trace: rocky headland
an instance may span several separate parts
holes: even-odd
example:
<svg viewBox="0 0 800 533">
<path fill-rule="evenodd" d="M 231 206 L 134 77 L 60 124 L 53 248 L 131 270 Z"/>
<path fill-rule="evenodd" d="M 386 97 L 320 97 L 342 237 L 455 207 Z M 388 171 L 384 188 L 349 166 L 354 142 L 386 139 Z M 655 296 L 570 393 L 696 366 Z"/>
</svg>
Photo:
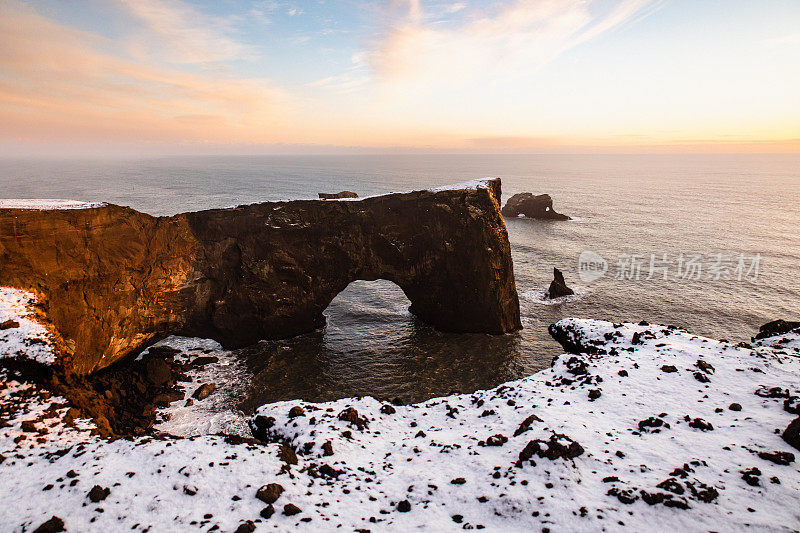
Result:
<svg viewBox="0 0 800 533">
<path fill-rule="evenodd" d="M 85 374 L 108 366 L 172 334 L 216 339 L 226 347 L 239 347 L 265 339 L 287 337 L 312 330 L 324 323 L 323 310 L 353 280 L 390 279 L 404 290 L 415 316 L 443 330 L 504 334 L 521 327 L 508 235 L 500 212 L 501 180 L 489 179 L 433 190 L 398 193 L 347 201 L 300 201 L 274 202 L 181 214 L 170 217 L 154 217 L 127 207 L 105 204 L 65 209 L 28 209 L 25 205 L 0 208 L 0 285 L 32 292 L 36 298 L 38 311 L 54 335 L 58 362 L 65 373 Z"/>
<path fill-rule="evenodd" d="M 264 405 L 246 418 L 217 402 L 229 393 L 238 367 L 235 357 L 214 340 L 171 336 L 152 344 L 172 332 L 213 337 L 229 345 L 315 326 L 326 303 L 352 279 L 390 278 L 405 290 L 421 319 L 440 309 L 443 329 L 466 324 L 477 331 L 500 332 L 520 327 L 506 231 L 499 214 L 499 181 L 365 199 L 276 203 L 155 218 L 119 206 L 73 206 L 44 212 L 21 208 L 0 210 L 0 257 L 9 261 L 0 276 L 0 524 L 19 531 L 280 531 L 537 530 L 673 529 L 678 530 L 800 530 L 796 501 L 800 485 L 797 456 L 800 451 L 800 323 L 781 321 L 765 324 L 751 342 L 734 344 L 698 336 L 672 326 L 567 318 L 548 329 L 565 350 L 546 371 L 487 390 L 445 396 L 410 405 L 368 397 L 313 403 L 298 399 Z M 437 303 L 414 290 L 422 272 L 438 285 Z M 102 357 L 111 346 L 116 361 L 149 347 L 120 366 Z M 339 220 L 348 231 L 337 234 L 324 221 Z M 420 217 L 422 229 L 409 228 L 409 214 Z M 296 315 L 298 327 L 281 329 Z"/>
</svg>

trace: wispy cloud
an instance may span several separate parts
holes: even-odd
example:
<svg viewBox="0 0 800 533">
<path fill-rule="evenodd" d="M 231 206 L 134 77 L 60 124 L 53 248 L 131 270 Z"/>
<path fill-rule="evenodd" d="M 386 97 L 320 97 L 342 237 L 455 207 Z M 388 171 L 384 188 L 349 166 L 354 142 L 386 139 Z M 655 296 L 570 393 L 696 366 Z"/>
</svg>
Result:
<svg viewBox="0 0 800 533">
<path fill-rule="evenodd" d="M 769 46 L 794 46 L 800 44 L 800 32 L 796 32 L 798 33 L 794 33 L 768 39 L 763 42 Z"/>
<path fill-rule="evenodd" d="M 667 43 L 663 38 L 680 10 L 662 0 L 364 0 L 301 2 L 294 0 L 217 1 L 210 16 L 207 4 L 185 0 L 84 0 L 68 7 L 24 0 L 0 0 L 0 144 L 12 142 L 171 144 L 181 146 L 291 144 L 433 147 L 472 150 L 539 150 L 558 145 L 605 146 L 669 144 L 671 139 L 719 139 L 730 133 L 744 141 L 791 139 L 797 145 L 797 32 L 788 20 L 778 29 L 753 27 L 749 37 L 709 23 L 692 25 Z M 647 19 L 655 39 L 646 31 L 610 33 L 653 14 L 663 3 L 665 17 Z M 306 10 L 302 16 L 289 16 L 292 8 Z M 740 9 L 739 18 L 756 9 Z"/>
<path fill-rule="evenodd" d="M 449 13 L 456 13 L 460 11 L 461 11 L 467 7 L 465 3 L 459 2 L 455 2 L 446 7 L 446 12 Z"/>
<path fill-rule="evenodd" d="M 266 80 L 238 79 L 215 73 L 195 73 L 124 57 L 110 52 L 114 44 L 99 36 L 60 25 L 38 14 L 26 5 L 12 0 L 3 0 L 0 9 L 0 139 L 20 139 L 34 136 L 40 139 L 109 140 L 126 140 L 144 142 L 181 139 L 188 142 L 239 140 L 285 140 L 285 110 L 290 108 L 292 100 Z M 172 20 L 172 15 L 150 13 L 151 22 L 161 16 L 164 21 Z M 200 54 L 193 57 L 200 61 L 219 56 Z M 197 42 L 207 43 L 196 34 Z M 283 131 L 282 136 L 276 136 L 275 131 Z"/>
<path fill-rule="evenodd" d="M 469 83 L 479 79 L 512 79 L 536 70 L 570 48 L 592 39 L 625 23 L 655 4 L 654 0 L 618 0 L 613 3 L 582 0 L 518 0 L 499 6 L 490 15 L 477 8 L 465 11 L 463 24 L 454 28 L 433 23 L 427 19 L 419 0 L 408 0 L 405 12 L 391 24 L 380 44 L 371 55 L 372 64 L 381 78 L 391 84 L 407 84 L 431 87 Z M 462 10 L 461 4 L 452 5 Z"/>
<path fill-rule="evenodd" d="M 360 52 L 352 55 L 350 59 L 350 65 L 346 72 L 338 75 L 330 76 L 323 78 L 307 84 L 307 87 L 328 89 L 338 93 L 349 93 L 366 86 L 372 81 L 371 77 L 369 73 L 368 53 L 364 52 Z"/>
<path fill-rule="evenodd" d="M 214 63 L 241 57 L 246 51 L 246 47 L 226 34 L 232 32 L 229 23 L 224 18 L 206 16 L 182 1 L 174 0 L 122 0 L 122 4 L 141 22 L 141 33 L 138 38 L 129 42 L 132 51 L 139 55 L 157 56 L 168 62 L 177 63 Z"/>
</svg>

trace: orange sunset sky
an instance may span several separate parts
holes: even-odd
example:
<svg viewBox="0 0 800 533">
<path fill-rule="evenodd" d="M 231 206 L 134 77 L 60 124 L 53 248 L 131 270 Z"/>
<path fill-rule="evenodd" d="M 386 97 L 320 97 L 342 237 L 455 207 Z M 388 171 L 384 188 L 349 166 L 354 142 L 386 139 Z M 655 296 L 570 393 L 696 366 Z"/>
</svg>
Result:
<svg viewBox="0 0 800 533">
<path fill-rule="evenodd" d="M 459 152 L 800 152 L 800 1 L 757 1 L 651 0 L 331 1 L 44 0 L 0 0 L 0 155 L 67 153 L 168 153 Z"/>
</svg>

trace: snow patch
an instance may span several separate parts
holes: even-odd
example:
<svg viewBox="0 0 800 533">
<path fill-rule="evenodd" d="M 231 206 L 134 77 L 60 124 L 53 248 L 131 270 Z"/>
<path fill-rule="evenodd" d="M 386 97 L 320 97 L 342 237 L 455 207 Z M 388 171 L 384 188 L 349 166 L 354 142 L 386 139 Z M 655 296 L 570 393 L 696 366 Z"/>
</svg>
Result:
<svg viewBox="0 0 800 533">
<path fill-rule="evenodd" d="M 396 191 L 374 195 L 365 196 L 356 198 L 343 198 L 323 200 L 321 201 L 361 201 L 367 199 L 396 194 L 406 194 L 425 191 L 435 193 L 449 191 L 488 189 L 492 186 L 490 182 L 495 178 L 486 177 L 488 178 L 475 179 L 455 184 L 446 185 L 427 189 L 422 189 L 402 191 Z"/>
<path fill-rule="evenodd" d="M 36 303 L 36 298 L 33 293 L 8 287 L 0 287 L 0 358 L 16 357 L 29 359 L 44 364 L 52 364 L 56 359 L 47 329 L 36 318 L 32 308 Z"/>
<path fill-rule="evenodd" d="M 0 209 L 14 209 L 37 210 L 62 210 L 89 209 L 103 207 L 107 205 L 105 202 L 87 202 L 64 199 L 0 199 Z"/>
<path fill-rule="evenodd" d="M 263 405 L 251 420 L 259 435 L 289 444 L 298 452 L 297 465 L 284 464 L 278 457 L 279 444 L 235 444 L 217 436 L 141 438 L 108 442 L 89 435 L 89 426 L 60 429 L 40 415 L 61 410 L 57 398 L 37 397 L 20 383 L 3 383 L 0 404 L 6 414 L 5 399 L 29 403 L 0 429 L 0 522 L 12 529 L 32 530 L 55 514 L 63 520 L 68 531 L 152 530 L 177 531 L 196 528 L 232 531 L 248 520 L 260 529 L 288 531 L 456 531 L 481 528 L 491 531 L 593 531 L 626 527 L 635 530 L 738 530 L 748 527 L 766 531 L 800 530 L 800 510 L 797 506 L 800 477 L 796 459 L 788 465 L 767 459 L 773 453 L 799 455 L 776 433 L 797 416 L 783 410 L 784 396 L 800 394 L 800 335 L 794 332 L 740 347 L 662 326 L 565 319 L 557 327 L 581 346 L 591 347 L 597 355 L 562 355 L 548 370 L 486 391 L 439 398 L 399 407 L 367 396 L 314 404 L 300 400 Z M 268 519 L 267 505 L 255 497 L 259 487 L 274 482 L 284 487 Z M 191 350 L 217 349 L 210 341 L 174 338 L 165 342 Z M 103 501 L 92 502 L 87 495 L 96 484 L 111 491 Z M 298 507 L 298 515 L 282 512 L 288 503 Z"/>
</svg>

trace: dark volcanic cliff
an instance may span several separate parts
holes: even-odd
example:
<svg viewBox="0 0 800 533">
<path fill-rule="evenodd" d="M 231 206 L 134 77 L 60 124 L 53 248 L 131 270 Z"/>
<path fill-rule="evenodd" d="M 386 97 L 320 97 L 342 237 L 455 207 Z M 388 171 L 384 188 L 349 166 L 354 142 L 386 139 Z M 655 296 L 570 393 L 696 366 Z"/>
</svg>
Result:
<svg viewBox="0 0 800 533">
<path fill-rule="evenodd" d="M 228 347 L 242 346 L 267 338 L 286 337 L 314 329 L 324 322 L 322 313 L 334 297 L 354 280 L 390 279 L 404 290 L 417 317 L 443 330 L 502 333 L 521 328 L 508 236 L 500 212 L 500 180 L 485 180 L 478 187 L 392 194 L 353 201 L 298 201 L 265 203 L 156 218 L 125 207 L 110 205 L 91 209 L 55 210 L 0 209 L 0 285 L 32 290 L 39 298 L 45 314 L 65 343 L 64 365 L 81 374 L 101 368 L 171 333 L 215 338 Z"/>
</svg>

